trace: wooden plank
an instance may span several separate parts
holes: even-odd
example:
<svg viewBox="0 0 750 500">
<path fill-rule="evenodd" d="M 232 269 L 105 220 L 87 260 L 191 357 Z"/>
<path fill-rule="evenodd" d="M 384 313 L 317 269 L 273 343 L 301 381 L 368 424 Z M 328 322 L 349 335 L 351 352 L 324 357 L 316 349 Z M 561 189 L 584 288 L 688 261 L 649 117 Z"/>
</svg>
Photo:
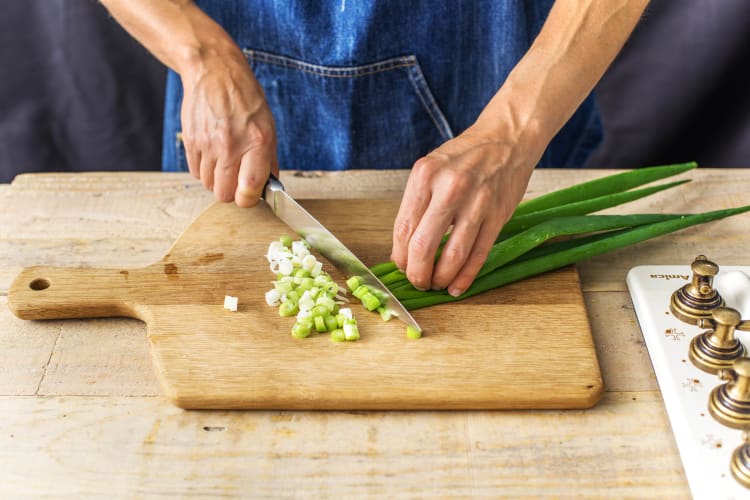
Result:
<svg viewBox="0 0 750 500">
<path fill-rule="evenodd" d="M 92 239 L 86 238 L 46 238 L 42 235 L 29 238 L 0 238 L 0 253 L 4 260 L 0 267 L 0 296 L 6 295 L 11 282 L 24 268 L 36 265 L 58 266 L 107 267 L 122 266 L 128 268 L 140 268 L 157 261 L 166 253 L 174 241 L 167 238 L 156 238 L 140 237 L 136 238 L 118 237 Z M 51 221 L 48 226 L 53 232 L 54 225 Z"/>
<path fill-rule="evenodd" d="M 12 315 L 8 309 L 6 297 L 0 296 L 0 395 L 33 395 L 37 393 L 42 380 L 46 372 L 49 361 L 56 343 L 61 333 L 60 324 L 48 322 L 43 323 L 23 321 Z"/>
<path fill-rule="evenodd" d="M 606 391 L 658 391 L 658 386 L 641 330 L 636 319 L 628 292 L 588 292 L 584 294 L 587 312 L 605 385 Z"/>
<path fill-rule="evenodd" d="M 160 198 L 166 192 L 203 192 L 202 184 L 185 173 L 143 172 L 84 172 L 75 174 L 65 173 L 23 174 L 16 177 L 11 184 L 12 189 L 16 194 L 20 191 L 55 193 L 56 196 L 65 192 L 91 193 L 97 196 L 114 196 L 119 192 L 132 194 L 135 190 L 142 196 L 147 191 Z M 282 171 L 280 178 L 288 192 L 298 198 L 332 198 L 343 199 L 348 198 L 367 199 L 400 198 L 409 171 L 387 170 L 362 170 L 358 171 L 326 172 L 318 171 Z"/>
<path fill-rule="evenodd" d="M 360 498 L 364 497 L 519 498 L 689 498 L 689 492 L 658 392 L 608 393 L 602 402 L 592 410 L 520 412 L 265 412 L 181 411 L 160 398 L 74 397 L 0 397 L 0 482 L 6 495 L 40 497 L 246 496 L 265 498 Z"/>
<path fill-rule="evenodd" d="M 750 233 L 745 228 L 750 227 L 750 214 L 746 213 L 729 218 L 693 227 L 587 260 L 580 268 L 584 291 L 627 291 L 625 276 L 627 270 L 638 265 L 653 264 L 668 264 L 689 265 L 698 254 L 704 254 L 721 265 L 737 265 L 746 264 L 746 254 L 737 249 L 750 247 Z M 741 206 L 750 204 L 750 195 L 747 189 L 746 171 L 731 169 L 698 169 L 674 178 L 689 178 L 693 181 L 660 194 L 605 211 L 609 213 L 694 213 Z"/>
<path fill-rule="evenodd" d="M 18 319 L 7 309 L 5 297 L 0 297 L 0 395 L 79 395 L 146 396 L 162 395 L 153 366 L 145 325 L 139 321 L 121 318 L 88 320 L 23 321 Z"/>
<path fill-rule="evenodd" d="M 53 265 L 107 266 L 118 265 L 141 267 L 158 260 L 186 227 L 214 199 L 197 183 L 190 184 L 188 175 L 160 175 L 152 173 L 135 186 L 138 174 L 105 176 L 109 181 L 104 186 L 95 175 L 63 174 L 23 175 L 16 178 L 4 197 L 0 197 L 0 255 L 4 256 L 0 271 L 0 294 L 5 294 L 12 279 L 25 267 L 42 264 Z"/>
</svg>

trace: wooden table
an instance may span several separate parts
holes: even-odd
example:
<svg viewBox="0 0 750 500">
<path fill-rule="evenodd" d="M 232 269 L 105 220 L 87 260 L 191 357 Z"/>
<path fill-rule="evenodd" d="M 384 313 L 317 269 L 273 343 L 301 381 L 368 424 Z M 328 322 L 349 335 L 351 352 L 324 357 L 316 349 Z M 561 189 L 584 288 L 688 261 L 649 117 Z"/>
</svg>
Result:
<svg viewBox="0 0 750 500">
<path fill-rule="evenodd" d="M 0 497 L 45 496 L 95 497 L 140 497 L 235 496 L 299 498 L 420 497 L 600 497 L 685 498 L 690 495 L 663 404 L 625 284 L 626 270 L 641 264 L 688 264 L 697 253 L 705 253 L 721 265 L 748 265 L 750 215 L 743 215 L 663 237 L 578 264 L 607 391 L 598 406 L 586 411 L 444 412 L 183 411 L 172 406 L 161 394 L 151 363 L 145 326 L 136 320 L 116 319 L 23 322 L 7 309 L 7 286 L 20 268 L 36 264 L 140 267 L 158 261 L 181 232 L 212 200 L 211 194 L 186 174 L 138 173 L 21 175 L 11 185 L 0 185 Z M 619 209 L 624 212 L 693 212 L 749 203 L 750 169 L 708 169 L 688 174 L 694 182 Z M 399 198 L 405 182 L 406 171 L 375 171 L 281 176 L 290 193 L 300 198 L 337 197 Z M 536 171 L 527 194 L 531 196 L 612 171 L 546 171 Z"/>
</svg>

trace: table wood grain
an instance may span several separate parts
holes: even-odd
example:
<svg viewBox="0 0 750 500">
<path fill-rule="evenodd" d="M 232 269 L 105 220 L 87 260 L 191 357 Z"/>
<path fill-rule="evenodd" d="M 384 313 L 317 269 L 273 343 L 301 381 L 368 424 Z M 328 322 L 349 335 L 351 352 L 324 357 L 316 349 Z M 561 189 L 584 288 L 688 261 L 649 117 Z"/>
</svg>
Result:
<svg viewBox="0 0 750 500">
<path fill-rule="evenodd" d="M 579 263 L 586 303 L 606 388 L 604 399 L 593 409 L 581 411 L 362 412 L 256 411 L 182 411 L 163 399 L 151 362 L 145 326 L 136 320 L 110 319 L 27 322 L 16 319 L 7 309 L 7 286 L 22 267 L 40 264 L 64 266 L 144 266 L 159 260 L 179 234 L 213 199 L 189 175 L 157 173 L 26 174 L 0 189 L 0 497 L 146 497 L 231 496 L 293 498 L 429 497 L 588 498 L 689 498 L 689 491 L 663 404 L 624 281 L 628 268 L 643 264 L 688 264 L 697 253 L 705 253 L 721 265 L 748 265 L 750 214 L 686 230 Z M 618 208 L 611 212 L 694 212 L 749 203 L 750 169 L 703 169 L 683 175 L 695 180 L 674 190 Z M 402 170 L 332 173 L 283 173 L 282 180 L 296 198 L 399 198 L 408 174 Z M 598 170 L 541 170 L 534 173 L 528 191 L 529 196 L 614 172 Z"/>
</svg>

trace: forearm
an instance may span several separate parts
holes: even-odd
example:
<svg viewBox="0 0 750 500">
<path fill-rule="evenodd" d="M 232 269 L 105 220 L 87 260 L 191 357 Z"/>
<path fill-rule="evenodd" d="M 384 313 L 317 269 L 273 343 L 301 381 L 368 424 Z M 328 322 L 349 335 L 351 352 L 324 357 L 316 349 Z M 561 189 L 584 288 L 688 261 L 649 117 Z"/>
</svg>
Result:
<svg viewBox="0 0 750 500">
<path fill-rule="evenodd" d="M 192 70 L 196 70 L 206 58 L 239 50 L 226 32 L 190 0 L 100 0 L 119 23 L 136 39 L 163 63 L 183 76 Z"/>
<path fill-rule="evenodd" d="M 506 81 L 481 114 L 476 124 L 486 128 L 499 127 L 498 134 L 505 137 L 509 136 L 529 155 L 540 156 L 548 143 L 566 122 L 594 87 L 623 45 L 635 26 L 649 0 L 557 0 L 552 9 L 540 33 L 527 53 L 515 67 Z"/>
</svg>

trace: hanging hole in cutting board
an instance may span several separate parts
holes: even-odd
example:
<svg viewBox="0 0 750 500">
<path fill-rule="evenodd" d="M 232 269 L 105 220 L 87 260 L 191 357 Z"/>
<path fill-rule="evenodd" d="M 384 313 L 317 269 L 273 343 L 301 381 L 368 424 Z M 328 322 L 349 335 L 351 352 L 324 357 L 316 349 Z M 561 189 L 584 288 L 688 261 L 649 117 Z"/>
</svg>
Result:
<svg viewBox="0 0 750 500">
<path fill-rule="evenodd" d="M 41 291 L 49 288 L 50 284 L 49 280 L 42 278 L 38 278 L 33 280 L 29 283 L 29 287 L 33 290 L 37 291 Z"/>
</svg>

